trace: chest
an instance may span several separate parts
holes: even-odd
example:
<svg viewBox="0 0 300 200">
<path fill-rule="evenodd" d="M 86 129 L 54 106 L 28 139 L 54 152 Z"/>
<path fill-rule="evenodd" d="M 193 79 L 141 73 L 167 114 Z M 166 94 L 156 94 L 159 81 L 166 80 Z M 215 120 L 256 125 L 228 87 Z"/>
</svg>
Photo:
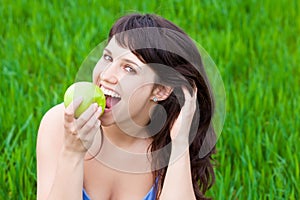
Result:
<svg viewBox="0 0 300 200">
<path fill-rule="evenodd" d="M 142 200 L 146 195 L 149 191 L 153 185 L 152 173 L 127 173 L 116 170 L 106 166 L 96 159 L 93 159 L 85 161 L 84 166 L 84 188 L 92 200 Z"/>
</svg>

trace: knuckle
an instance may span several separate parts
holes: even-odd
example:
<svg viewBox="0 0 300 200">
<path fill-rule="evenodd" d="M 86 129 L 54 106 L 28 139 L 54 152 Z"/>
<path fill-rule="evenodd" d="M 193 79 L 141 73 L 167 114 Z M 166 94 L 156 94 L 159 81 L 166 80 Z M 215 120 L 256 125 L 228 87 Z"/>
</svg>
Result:
<svg viewBox="0 0 300 200">
<path fill-rule="evenodd" d="M 84 140 L 84 138 L 80 135 L 82 134 L 78 134 L 76 135 L 75 136 L 78 141 L 79 141 L 83 142 Z"/>
<path fill-rule="evenodd" d="M 64 116 L 66 119 L 70 117 L 70 115 L 67 111 L 66 113 L 65 111 Z"/>
<path fill-rule="evenodd" d="M 74 112 L 74 110 L 69 107 L 68 107 L 66 108 L 65 109 L 65 115 L 72 115 Z"/>
<path fill-rule="evenodd" d="M 73 119 L 73 113 L 68 111 L 67 112 L 66 110 L 64 114 L 65 120 L 70 121 Z"/>
<path fill-rule="evenodd" d="M 69 129 L 71 133 L 76 133 L 77 131 L 78 130 L 74 127 L 72 127 Z"/>
<path fill-rule="evenodd" d="M 69 129 L 69 124 L 68 123 L 64 123 L 64 127 L 65 129 Z"/>
</svg>

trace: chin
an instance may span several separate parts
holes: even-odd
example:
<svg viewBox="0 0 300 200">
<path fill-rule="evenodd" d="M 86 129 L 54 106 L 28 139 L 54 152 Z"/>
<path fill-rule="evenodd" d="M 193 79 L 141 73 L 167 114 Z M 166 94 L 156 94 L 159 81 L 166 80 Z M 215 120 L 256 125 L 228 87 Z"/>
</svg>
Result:
<svg viewBox="0 0 300 200">
<path fill-rule="evenodd" d="M 105 115 L 103 115 L 99 118 L 101 122 L 101 126 L 106 127 L 110 126 L 115 124 L 115 122 L 113 118 L 114 117 L 108 116 L 104 114 Z"/>
</svg>

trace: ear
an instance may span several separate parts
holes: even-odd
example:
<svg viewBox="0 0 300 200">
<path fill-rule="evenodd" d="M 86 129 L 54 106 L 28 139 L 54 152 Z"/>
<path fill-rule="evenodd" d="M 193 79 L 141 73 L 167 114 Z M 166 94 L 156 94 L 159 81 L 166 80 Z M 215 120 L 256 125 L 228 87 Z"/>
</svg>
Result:
<svg viewBox="0 0 300 200">
<path fill-rule="evenodd" d="M 168 98 L 171 93 L 172 93 L 173 89 L 173 88 L 169 86 L 161 85 L 156 84 L 153 89 L 152 96 L 152 100 L 155 96 L 156 97 L 158 101 L 162 101 Z"/>
</svg>

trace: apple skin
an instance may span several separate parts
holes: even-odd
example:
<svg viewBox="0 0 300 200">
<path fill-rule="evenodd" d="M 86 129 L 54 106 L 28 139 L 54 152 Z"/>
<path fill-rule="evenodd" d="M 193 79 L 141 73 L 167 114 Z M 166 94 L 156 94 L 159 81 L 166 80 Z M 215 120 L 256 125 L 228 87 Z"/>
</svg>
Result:
<svg viewBox="0 0 300 200">
<path fill-rule="evenodd" d="M 75 83 L 68 87 L 64 95 L 64 103 L 65 107 L 69 106 L 69 105 L 72 101 L 78 97 L 82 97 L 83 98 L 82 102 L 75 112 L 75 118 L 77 118 L 93 103 L 97 103 L 99 107 L 102 107 L 102 114 L 103 114 L 106 104 L 106 100 L 103 91 L 96 85 L 90 82 L 75 82 Z"/>
</svg>

